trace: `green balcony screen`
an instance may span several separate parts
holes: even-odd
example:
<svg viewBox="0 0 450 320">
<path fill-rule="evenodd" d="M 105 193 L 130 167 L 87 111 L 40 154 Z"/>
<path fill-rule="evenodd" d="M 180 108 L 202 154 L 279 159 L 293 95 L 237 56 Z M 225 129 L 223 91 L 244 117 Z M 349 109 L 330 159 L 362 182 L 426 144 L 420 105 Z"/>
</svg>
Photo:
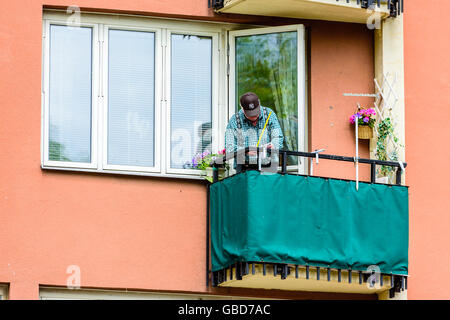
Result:
<svg viewBox="0 0 450 320">
<path fill-rule="evenodd" d="M 392 186 L 359 182 L 359 191 L 355 190 L 355 182 L 314 177 L 274 174 L 264 174 L 257 171 L 248 171 L 212 184 L 210 189 L 211 247 L 212 271 L 217 271 L 228 267 L 236 262 L 255 262 L 282 263 L 364 271 L 370 266 L 377 265 L 382 273 L 404 275 L 408 274 L 408 188 L 404 186 Z"/>
</svg>

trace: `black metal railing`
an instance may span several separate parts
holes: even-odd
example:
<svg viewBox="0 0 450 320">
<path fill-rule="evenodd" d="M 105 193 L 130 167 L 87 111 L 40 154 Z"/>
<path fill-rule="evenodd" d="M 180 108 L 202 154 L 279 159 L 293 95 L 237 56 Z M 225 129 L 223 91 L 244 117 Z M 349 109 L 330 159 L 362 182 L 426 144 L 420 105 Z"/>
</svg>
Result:
<svg viewBox="0 0 450 320">
<path fill-rule="evenodd" d="M 280 170 L 277 171 L 282 174 L 291 174 L 300 175 L 297 173 L 289 172 L 287 169 L 287 160 L 289 156 L 313 158 L 349 162 L 365 164 L 370 164 L 371 176 L 370 183 L 376 183 L 376 165 L 393 167 L 396 171 L 396 184 L 401 186 L 401 179 L 402 171 L 406 168 L 407 163 L 403 162 L 385 161 L 373 159 L 360 158 L 335 155 L 322 154 L 317 152 L 307 152 L 284 150 L 279 150 L 279 164 Z M 270 155 L 270 149 L 264 150 L 264 148 L 259 147 L 248 147 L 238 151 L 226 154 L 215 158 L 212 164 L 213 168 L 213 182 L 218 182 L 219 174 L 217 168 L 224 167 L 226 162 L 233 160 L 235 160 L 244 165 L 249 165 L 250 161 L 247 154 L 252 151 L 256 152 L 256 163 L 258 165 L 258 170 L 262 170 L 261 161 L 262 157 L 260 156 L 266 151 Z M 350 180 L 348 179 L 339 179 L 342 180 Z"/>
<path fill-rule="evenodd" d="M 255 265 L 261 264 L 263 268 L 263 275 L 266 275 L 266 268 L 271 268 L 275 277 L 279 274 L 283 280 L 295 270 L 295 278 L 299 278 L 298 266 L 292 266 L 287 264 L 279 263 L 249 262 L 238 262 L 226 269 L 213 272 L 210 269 L 210 205 L 209 201 L 210 193 L 210 185 L 208 185 L 207 199 L 206 230 L 206 285 L 211 284 L 214 288 L 227 280 L 227 273 L 231 281 L 234 277 L 240 281 L 244 275 L 255 274 Z M 288 157 L 292 156 L 296 157 L 315 158 L 365 164 L 369 164 L 371 169 L 371 179 L 370 183 L 376 183 L 376 165 L 393 167 L 396 171 L 396 184 L 400 186 L 402 172 L 408 164 L 404 162 L 383 161 L 379 160 L 334 155 L 322 154 L 318 152 L 307 152 L 284 150 L 279 150 L 278 155 L 277 172 L 281 174 L 286 174 L 304 176 L 304 175 L 288 171 Z M 219 182 L 218 168 L 224 168 L 227 162 L 233 160 L 239 161 L 245 165 L 252 164 L 247 154 L 252 151 L 256 151 L 256 162 L 260 171 L 262 167 L 262 153 L 269 151 L 259 147 L 248 147 L 238 151 L 229 153 L 215 158 L 212 163 L 213 169 L 213 183 Z M 407 276 L 388 274 L 382 274 L 379 278 L 379 284 L 383 287 L 383 276 L 389 277 L 390 283 L 389 295 L 392 299 L 396 292 L 400 292 L 407 289 Z M 354 271 L 350 270 L 343 270 L 348 271 L 349 283 L 352 281 L 352 272 L 357 272 L 359 275 L 359 284 L 367 283 L 372 287 L 376 283 L 369 283 L 373 272 Z M 320 280 L 320 267 L 316 267 L 317 280 Z M 311 266 L 306 265 L 306 279 L 309 279 L 309 267 Z M 341 282 L 341 274 L 342 270 L 338 268 L 338 282 Z M 330 281 L 330 275 L 331 269 L 327 267 L 327 280 Z M 338 179 L 348 181 L 348 179 Z"/>
<path fill-rule="evenodd" d="M 404 0 L 356 0 L 358 5 L 359 5 L 364 9 L 368 9 L 373 6 L 381 7 L 382 2 L 387 3 L 388 8 L 390 12 L 390 17 L 395 17 L 403 12 L 404 8 Z M 212 7 L 216 10 L 222 9 L 224 6 L 224 0 L 208 0 L 208 7 Z M 342 1 L 346 1 L 346 3 L 350 3 L 350 0 L 336 0 L 337 2 Z"/>
<path fill-rule="evenodd" d="M 318 152 L 307 152 L 284 150 L 279 150 L 278 155 L 277 172 L 281 174 L 285 174 L 305 176 L 297 173 L 288 171 L 288 157 L 292 156 L 296 157 L 315 158 L 365 164 L 369 164 L 371 169 L 371 179 L 370 183 L 376 183 L 376 165 L 393 167 L 396 171 L 396 184 L 401 185 L 401 173 L 406 167 L 408 163 L 402 162 L 384 161 L 378 160 L 334 155 L 322 154 Z M 244 262 L 236 263 L 234 267 L 230 266 L 229 270 L 225 269 L 213 272 L 210 269 L 210 206 L 209 200 L 210 194 L 210 185 L 208 185 L 207 199 L 206 230 L 206 284 L 208 287 L 211 280 L 211 286 L 215 287 L 227 281 L 227 273 L 232 281 L 234 273 L 236 279 L 240 280 L 245 275 L 250 274 L 250 269 L 255 275 L 255 265 L 262 262 Z M 261 170 L 262 166 L 262 159 L 261 155 L 268 151 L 260 147 L 248 147 L 238 151 L 225 154 L 214 159 L 212 164 L 213 168 L 213 183 L 218 182 L 219 180 L 218 168 L 224 168 L 228 161 L 234 160 L 245 165 L 252 164 L 247 154 L 252 151 L 256 151 L 256 161 L 258 169 Z M 382 274 L 379 280 L 381 286 L 383 286 L 383 276 L 389 276 L 390 281 L 389 297 L 393 298 L 396 292 L 400 292 L 407 289 L 407 276 Z M 262 263 L 263 267 L 263 274 L 266 275 L 266 267 L 272 268 L 274 276 L 281 275 L 281 279 L 285 279 L 294 269 L 286 264 L 268 263 Z M 369 283 L 371 273 L 357 271 L 359 274 L 359 284 L 368 283 L 372 286 L 376 283 Z M 295 278 L 299 278 L 298 271 L 298 266 L 295 266 Z M 306 279 L 309 279 L 309 266 L 306 266 Z M 338 282 L 341 282 L 341 268 L 338 271 Z M 348 270 L 349 282 L 351 284 L 352 271 Z M 319 267 L 317 267 L 317 280 L 320 280 L 320 276 Z M 328 273 L 327 280 L 330 281 L 330 268 L 328 268 Z M 349 180 L 345 179 L 338 179 L 341 180 Z"/>
<path fill-rule="evenodd" d="M 395 17 L 403 13 L 403 5 L 404 7 L 403 1 L 405 0 L 387 0 L 387 4 L 389 12 L 391 17 Z M 368 9 L 376 5 L 378 8 L 381 7 L 381 0 L 356 0 L 356 4 L 361 4 L 361 8 L 366 9 Z M 348 4 L 349 1 L 350 0 L 346 0 Z M 386 0 L 382 1 L 386 3 Z M 339 1 L 341 0 L 337 0 L 335 1 Z"/>
<path fill-rule="evenodd" d="M 385 0 L 382 2 L 387 2 L 388 10 L 390 11 L 390 15 L 391 17 L 395 17 L 400 14 L 403 13 L 404 7 L 404 0 Z M 368 9 L 376 5 L 377 7 L 381 7 L 381 0 L 357 0 L 357 5 L 361 4 L 361 8 Z M 347 3 L 349 3 L 349 0 L 346 0 Z M 335 1 L 339 1 L 341 0 L 337 0 Z"/>
</svg>

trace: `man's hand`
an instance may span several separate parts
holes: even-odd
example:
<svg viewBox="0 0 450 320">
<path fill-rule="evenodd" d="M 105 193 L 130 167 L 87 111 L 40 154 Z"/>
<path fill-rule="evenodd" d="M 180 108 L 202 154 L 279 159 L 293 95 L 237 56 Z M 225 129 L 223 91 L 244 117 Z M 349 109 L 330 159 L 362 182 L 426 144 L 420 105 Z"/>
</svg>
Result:
<svg viewBox="0 0 450 320">
<path fill-rule="evenodd" d="M 257 156 L 257 151 L 249 151 L 248 150 L 247 155 L 252 156 Z M 268 149 L 274 149 L 274 145 L 271 143 L 269 143 L 264 146 Z"/>
</svg>

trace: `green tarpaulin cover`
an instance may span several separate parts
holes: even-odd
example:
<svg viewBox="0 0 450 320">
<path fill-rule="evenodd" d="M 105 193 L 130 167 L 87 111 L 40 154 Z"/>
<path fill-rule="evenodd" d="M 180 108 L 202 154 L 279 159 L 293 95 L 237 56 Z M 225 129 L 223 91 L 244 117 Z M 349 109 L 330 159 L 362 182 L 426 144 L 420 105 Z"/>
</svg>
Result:
<svg viewBox="0 0 450 320">
<path fill-rule="evenodd" d="M 247 171 L 210 185 L 211 246 L 212 271 L 217 271 L 230 266 L 236 262 L 251 262 L 284 263 L 366 271 L 369 266 L 377 265 L 382 273 L 408 275 L 408 188 L 404 186 L 392 186 L 359 182 L 359 191 L 355 190 L 355 182 L 304 176 L 273 174 L 264 174 L 257 171 Z"/>
</svg>

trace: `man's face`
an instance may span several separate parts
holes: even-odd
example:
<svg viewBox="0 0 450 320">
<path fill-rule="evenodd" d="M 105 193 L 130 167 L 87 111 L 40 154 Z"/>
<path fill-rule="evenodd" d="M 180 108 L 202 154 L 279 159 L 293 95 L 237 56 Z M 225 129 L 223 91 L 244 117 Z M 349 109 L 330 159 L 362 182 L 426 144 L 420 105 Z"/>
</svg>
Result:
<svg viewBox="0 0 450 320">
<path fill-rule="evenodd" d="M 246 115 L 245 110 L 243 110 L 244 112 L 245 117 L 249 120 L 253 122 L 256 122 L 254 121 L 258 120 L 259 116 L 260 115 L 258 115 L 251 117 L 247 116 L 247 113 Z"/>
</svg>

